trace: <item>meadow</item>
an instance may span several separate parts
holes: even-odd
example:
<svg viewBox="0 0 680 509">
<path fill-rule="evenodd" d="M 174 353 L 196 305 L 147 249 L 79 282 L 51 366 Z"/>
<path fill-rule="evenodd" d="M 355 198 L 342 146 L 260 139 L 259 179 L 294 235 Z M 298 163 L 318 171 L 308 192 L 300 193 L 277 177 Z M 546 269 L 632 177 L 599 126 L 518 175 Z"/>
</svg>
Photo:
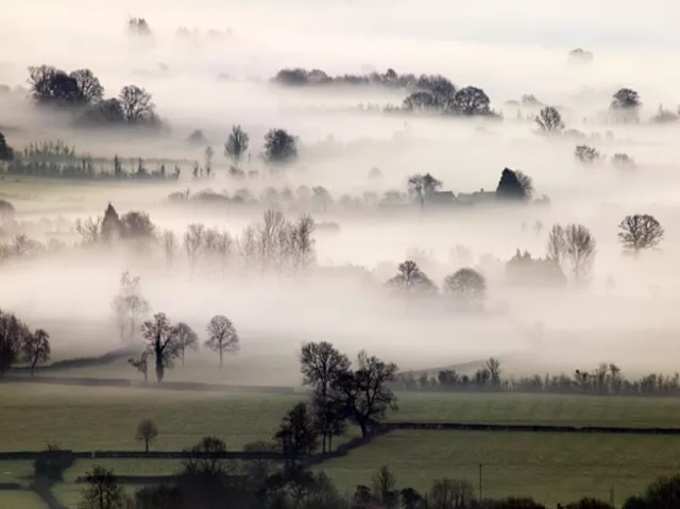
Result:
<svg viewBox="0 0 680 509">
<path fill-rule="evenodd" d="M 230 450 L 239 450 L 248 442 L 271 439 L 286 411 L 306 396 L 302 391 L 287 393 L 238 391 L 222 392 L 176 391 L 151 389 L 74 386 L 5 382 L 0 387 L 0 406 L 3 410 L 3 417 L 0 421 L 0 451 L 41 450 L 49 443 L 76 450 L 140 450 L 140 444 L 134 438 L 136 426 L 141 419 L 150 418 L 157 423 L 160 433 L 153 447 L 158 450 L 180 450 L 191 446 L 204 436 L 213 435 L 223 439 Z M 657 397 L 623 397 L 537 394 L 455 393 L 402 392 L 397 394 L 399 410 L 388 415 L 392 421 L 445 421 L 508 424 L 548 424 L 637 427 L 676 427 L 680 421 L 680 399 Z"/>
<path fill-rule="evenodd" d="M 329 460 L 316 467 L 330 475 L 343 492 L 352 492 L 356 484 L 370 484 L 371 476 L 383 465 L 390 465 L 401 487 L 410 486 L 427 491 L 433 479 L 444 477 L 469 479 L 477 490 L 481 463 L 484 496 L 530 495 L 550 505 L 587 495 L 609 500 L 612 490 L 616 501 L 637 492 L 656 477 L 680 472 L 680 436 L 454 431 L 393 431 L 340 458 Z M 140 450 L 141 444 L 134 439 L 136 425 L 141 418 L 154 418 L 161 433 L 151 448 L 159 450 L 179 450 L 190 446 L 206 435 L 220 436 L 231 450 L 241 449 L 248 441 L 270 440 L 286 410 L 305 397 L 304 393 L 171 391 L 139 388 L 127 389 L 4 382 L 1 386 L 0 450 L 40 450 L 50 443 L 79 450 L 97 449 Z M 400 410 L 389 415 L 392 421 L 448 421 L 508 424 L 553 424 L 646 427 L 675 427 L 680 420 L 680 401 L 672 398 L 581 396 L 526 394 L 417 393 L 402 392 L 398 394 Z M 106 459 L 102 460 L 79 460 L 66 472 L 64 481 L 53 486 L 52 491 L 66 507 L 76 507 L 82 487 L 74 481 L 98 463 L 122 475 L 170 475 L 182 468 L 179 460 Z M 0 482 L 17 482 L 28 488 L 32 471 L 30 461 L 0 461 Z M 29 491 L 0 491 L 0 502 L 12 497 L 21 499 L 21 507 L 42 507 L 42 502 Z M 356 430 L 350 429 L 347 436 L 356 436 Z M 126 486 L 129 493 L 140 486 Z"/>
</svg>

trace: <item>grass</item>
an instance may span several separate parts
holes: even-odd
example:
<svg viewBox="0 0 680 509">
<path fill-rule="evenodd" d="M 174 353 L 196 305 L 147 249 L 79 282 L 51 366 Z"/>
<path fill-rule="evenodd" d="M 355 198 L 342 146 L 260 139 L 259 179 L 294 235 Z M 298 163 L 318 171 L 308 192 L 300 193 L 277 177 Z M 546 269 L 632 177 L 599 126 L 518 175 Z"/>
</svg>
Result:
<svg viewBox="0 0 680 509">
<path fill-rule="evenodd" d="M 397 431 L 379 438 L 371 444 L 320 466 L 336 481 L 343 492 L 352 492 L 357 483 L 368 484 L 375 471 L 384 464 L 390 465 L 401 485 L 426 490 L 434 479 L 442 477 L 465 478 L 477 484 L 479 463 L 483 464 L 484 493 L 489 496 L 529 495 L 548 504 L 569 501 L 585 495 L 608 499 L 613 487 L 617 501 L 640 490 L 656 477 L 680 472 L 680 436 L 440 431 Z M 167 450 L 187 448 L 207 434 L 223 438 L 229 449 L 236 450 L 252 440 L 270 440 L 285 412 L 305 396 L 301 394 L 172 391 L 33 384 L 2 383 L 0 393 L 0 451 L 43 449 L 48 442 L 75 449 L 141 450 L 142 445 L 134 439 L 136 426 L 141 418 L 153 418 L 161 431 L 152 449 Z M 395 421 L 442 421 L 674 427 L 680 420 L 680 399 L 654 398 L 504 394 L 399 393 L 399 412 L 389 415 Z M 122 475 L 162 475 L 177 472 L 179 460 L 111 460 L 80 460 L 66 472 L 64 482 L 54 485 L 53 492 L 69 508 L 77 503 L 82 487 L 73 481 L 98 463 Z M 27 487 L 32 471 L 31 461 L 0 461 L 0 482 L 18 482 Z M 0 494 L 0 507 L 42 507 L 34 494 L 17 490 Z M 8 503 L 2 497 L 21 497 L 24 502 Z"/>
<path fill-rule="evenodd" d="M 529 495 L 546 504 L 565 503 L 587 495 L 608 501 L 613 488 L 615 500 L 620 503 L 628 496 L 641 492 L 647 484 L 660 476 L 680 473 L 680 438 L 648 435 L 617 435 L 493 432 L 441 431 L 399 431 L 382 436 L 367 446 L 352 451 L 348 456 L 327 462 L 318 467 L 335 480 L 342 492 L 351 492 L 357 484 L 370 484 L 372 476 L 383 465 L 389 465 L 401 487 L 412 486 L 422 491 L 428 490 L 433 479 L 446 477 L 469 480 L 478 491 L 479 464 L 482 464 L 483 496 L 500 497 Z"/>
<path fill-rule="evenodd" d="M 152 448 L 158 450 L 175 450 L 189 447 L 206 435 L 214 435 L 224 440 L 230 450 L 240 449 L 250 441 L 271 438 L 273 431 L 284 414 L 301 397 L 292 394 L 188 392 L 72 386 L 54 386 L 38 384 L 9 384 L 3 384 L 0 399 L 3 417 L 0 421 L 0 451 L 25 450 L 41 450 L 49 443 L 57 443 L 60 447 L 81 450 L 140 450 L 142 445 L 134 439 L 137 423 L 144 418 L 151 418 L 157 423 L 160 433 Z"/>
<path fill-rule="evenodd" d="M 47 506 L 34 492 L 26 490 L 0 490 L 0 507 L 10 509 L 40 509 L 47 508 Z"/>
<path fill-rule="evenodd" d="M 204 436 L 213 435 L 223 439 L 229 449 L 235 450 L 252 441 L 270 439 L 286 411 L 303 398 L 303 394 L 279 394 L 275 393 L 167 391 L 94 387 L 4 383 L 0 392 L 0 407 L 4 416 L 0 421 L 0 451 L 43 449 L 48 442 L 78 450 L 140 450 L 141 444 L 134 439 L 137 423 L 144 418 L 152 418 L 157 424 L 161 433 L 152 448 L 159 450 L 176 450 L 191 446 Z M 666 398 L 574 396 L 514 394 L 402 393 L 398 395 L 400 410 L 390 415 L 390 419 L 405 421 L 447 421 L 505 423 L 525 423 L 654 427 L 674 427 L 680 420 L 680 399 Z"/>
<path fill-rule="evenodd" d="M 647 427 L 678 427 L 680 420 L 680 399 L 657 397 L 623 397 L 546 394 L 430 393 L 404 393 L 399 395 L 399 411 L 390 415 L 392 420 L 407 421 L 449 421 L 512 424 L 548 424 Z"/>
</svg>

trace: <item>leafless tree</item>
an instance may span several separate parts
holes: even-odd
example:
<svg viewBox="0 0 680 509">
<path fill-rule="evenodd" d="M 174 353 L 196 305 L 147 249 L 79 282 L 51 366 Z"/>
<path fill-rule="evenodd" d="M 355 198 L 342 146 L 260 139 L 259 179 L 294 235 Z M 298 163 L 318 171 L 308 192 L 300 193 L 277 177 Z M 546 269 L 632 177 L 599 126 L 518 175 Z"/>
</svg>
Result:
<svg viewBox="0 0 680 509">
<path fill-rule="evenodd" d="M 121 341 L 126 342 L 131 342 L 136 339 L 138 324 L 149 311 L 150 307 L 147 301 L 142 297 L 140 287 L 140 277 L 131 275 L 127 270 L 121 276 L 119 293 L 114 297 L 112 305 L 115 313 L 119 328 Z"/>
<path fill-rule="evenodd" d="M 140 421 L 137 427 L 135 439 L 139 441 L 143 441 L 145 445 L 145 452 L 148 453 L 150 443 L 157 437 L 159 433 L 156 424 L 150 419 L 145 419 Z"/>
<path fill-rule="evenodd" d="M 188 348 L 194 351 L 198 350 L 198 337 L 194 330 L 187 324 L 183 322 L 179 322 L 176 326 L 176 338 L 181 364 L 184 365 L 185 353 Z"/>
<path fill-rule="evenodd" d="M 150 94 L 144 89 L 134 85 L 127 85 L 120 91 L 119 100 L 121 105 L 127 122 L 133 124 L 153 119 L 155 116 L 154 109 L 154 105 Z"/>
<path fill-rule="evenodd" d="M 234 125 L 226 143 L 225 144 L 225 155 L 230 158 L 237 168 L 243 155 L 247 151 L 249 144 L 249 138 L 247 133 L 238 125 Z"/>
<path fill-rule="evenodd" d="M 435 286 L 425 273 L 420 270 L 416 263 L 412 260 L 407 260 L 398 265 L 398 274 L 389 280 L 386 285 L 393 288 L 410 292 L 415 291 L 431 292 L 435 290 Z"/>
<path fill-rule="evenodd" d="M 194 223 L 189 225 L 184 236 L 184 245 L 191 267 L 193 268 L 197 262 L 204 239 L 205 226 L 202 224 L 198 224 Z"/>
<path fill-rule="evenodd" d="M 589 278 L 596 252 L 596 242 L 590 231 L 584 225 L 570 224 L 565 227 L 554 225 L 549 235 L 547 250 L 549 259 L 558 264 L 571 274 L 574 281 L 580 284 Z"/>
<path fill-rule="evenodd" d="M 459 297 L 464 299 L 475 300 L 483 299 L 486 291 L 486 282 L 484 277 L 478 272 L 470 268 L 463 268 L 446 277 L 444 281 L 444 290 L 454 297 Z"/>
<path fill-rule="evenodd" d="M 177 249 L 177 239 L 173 231 L 169 230 L 165 230 L 162 236 L 162 240 L 167 266 L 171 267 L 174 261 L 176 255 Z"/>
<path fill-rule="evenodd" d="M 49 335 L 44 329 L 37 329 L 36 331 L 25 336 L 23 342 L 22 349 L 24 360 L 30 364 L 31 371 L 31 375 L 33 375 L 36 367 L 39 364 L 43 364 L 49 360 L 50 356 L 50 350 Z"/>
<path fill-rule="evenodd" d="M 142 334 L 147 343 L 147 347 L 151 355 L 154 355 L 156 377 L 158 384 L 163 381 L 166 368 L 172 367 L 174 359 L 179 356 L 179 347 L 177 341 L 177 333 L 176 328 L 171 325 L 167 317 L 164 313 L 156 313 L 152 320 L 146 321 L 142 326 Z"/>
<path fill-rule="evenodd" d="M 93 219 L 90 217 L 85 220 L 76 219 L 75 228 L 76 231 L 81 237 L 83 245 L 89 245 L 97 243 L 100 238 L 100 227 L 102 220 L 101 216 Z"/>
<path fill-rule="evenodd" d="M 627 215 L 620 223 L 618 236 L 625 249 L 632 251 L 636 254 L 641 250 L 652 248 L 658 245 L 664 237 L 664 229 L 656 218 L 647 214 Z"/>
<path fill-rule="evenodd" d="M 216 315 L 210 321 L 207 327 L 209 337 L 205 344 L 210 349 L 219 353 L 219 365 L 221 369 L 223 365 L 223 352 L 234 352 L 238 350 L 239 344 L 239 336 L 232 322 L 226 317 L 222 315 Z"/>
<path fill-rule="evenodd" d="M 564 129 L 564 125 L 560 113 L 555 107 L 547 106 L 541 110 L 535 120 L 543 132 L 550 134 L 558 133 Z"/>
<path fill-rule="evenodd" d="M 139 358 L 129 358 L 128 363 L 144 375 L 144 383 L 148 382 L 148 363 L 149 351 L 145 350 L 140 354 Z"/>
</svg>

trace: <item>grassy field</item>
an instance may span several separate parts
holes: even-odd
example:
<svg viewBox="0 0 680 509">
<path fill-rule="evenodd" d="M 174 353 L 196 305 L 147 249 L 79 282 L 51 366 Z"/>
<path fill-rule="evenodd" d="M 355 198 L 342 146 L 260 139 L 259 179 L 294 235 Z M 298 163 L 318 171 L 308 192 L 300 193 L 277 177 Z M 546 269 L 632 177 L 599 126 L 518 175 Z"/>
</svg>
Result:
<svg viewBox="0 0 680 509">
<path fill-rule="evenodd" d="M 46 509 L 47 506 L 34 492 L 26 490 L 0 490 L 0 507 L 10 509 Z"/>
<path fill-rule="evenodd" d="M 626 497 L 639 492 L 651 481 L 660 476 L 680 473 L 680 437 L 643 436 L 498 432 L 437 431 L 403 431 L 390 433 L 377 439 L 369 445 L 352 451 L 348 456 L 327 462 L 319 467 L 333 478 L 343 492 L 351 492 L 358 483 L 370 485 L 371 476 L 383 465 L 389 465 L 401 487 L 410 486 L 426 491 L 434 479 L 445 477 L 469 480 L 478 490 L 479 464 L 482 464 L 483 496 L 499 497 L 529 495 L 547 504 L 572 501 L 583 496 L 590 496 L 608 500 L 613 488 L 615 501 L 622 502 Z"/>
<path fill-rule="evenodd" d="M 80 450 L 103 449 L 128 450 L 141 448 L 134 438 L 137 423 L 144 418 L 153 418 L 159 426 L 160 435 L 154 447 L 161 450 L 180 449 L 190 446 L 208 434 L 222 438 L 230 449 L 240 449 L 246 442 L 271 438 L 285 412 L 304 396 L 300 394 L 290 394 L 237 392 L 223 393 L 71 386 L 3 383 L 0 387 L 0 406 L 4 415 L 0 422 L 0 451 L 42 449 L 49 443 Z M 526 423 L 660 427 L 680 426 L 680 400 L 669 398 L 637 398 L 509 394 L 401 393 L 399 397 L 400 410 L 389 417 L 394 420 L 511 423 Z"/>
<path fill-rule="evenodd" d="M 356 483 L 370 484 L 371 475 L 383 464 L 390 464 L 402 486 L 411 485 L 424 491 L 435 477 L 467 478 L 477 484 L 479 463 L 483 464 L 484 493 L 490 496 L 531 495 L 544 502 L 557 503 L 588 495 L 608 499 L 612 488 L 618 501 L 642 488 L 656 477 L 680 472 L 680 437 L 637 435 L 571 434 L 494 432 L 430 431 L 401 431 L 388 434 L 346 456 L 323 464 L 320 468 L 328 472 L 344 492 L 352 491 Z M 219 436 L 232 451 L 253 440 L 270 439 L 285 412 L 305 395 L 258 392 L 235 392 L 223 393 L 4 383 L 0 385 L 0 451 L 43 449 L 48 442 L 79 450 L 102 449 L 139 450 L 142 445 L 133 439 L 139 419 L 150 417 L 157 422 L 161 433 L 153 448 L 166 450 L 187 448 L 206 435 Z M 389 418 L 407 421 L 454 421 L 469 422 L 680 427 L 680 400 L 669 398 L 633 398 L 510 394 L 399 393 L 399 410 Z M 181 462 L 174 460 L 104 460 L 96 461 L 120 474 L 159 475 L 176 472 Z M 95 462 L 79 459 L 53 491 L 68 508 L 76 504 L 82 487 L 73 481 L 92 468 Z M 0 461 L 0 482 L 18 482 L 28 487 L 33 466 L 27 461 Z M 0 507 L 11 507 L 8 497 L 22 499 L 14 507 L 39 508 L 42 502 L 29 491 L 0 492 Z"/>
</svg>

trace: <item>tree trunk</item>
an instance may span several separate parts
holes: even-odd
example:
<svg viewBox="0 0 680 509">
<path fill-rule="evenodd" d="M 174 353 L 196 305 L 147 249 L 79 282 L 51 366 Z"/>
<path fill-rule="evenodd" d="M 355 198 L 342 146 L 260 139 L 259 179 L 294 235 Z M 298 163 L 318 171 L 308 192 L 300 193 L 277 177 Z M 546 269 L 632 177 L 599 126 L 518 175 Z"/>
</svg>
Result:
<svg viewBox="0 0 680 509">
<path fill-rule="evenodd" d="M 366 438 L 368 434 L 368 429 L 367 424 L 363 419 L 358 422 L 358 423 L 360 427 L 362 435 L 362 438 Z"/>
<path fill-rule="evenodd" d="M 145 438 L 145 453 L 148 453 L 149 451 L 149 439 L 147 438 Z"/>
<path fill-rule="evenodd" d="M 219 364 L 221 370 L 223 366 L 223 352 L 221 347 L 220 345 L 219 352 Z"/>
<path fill-rule="evenodd" d="M 162 351 L 158 348 L 156 348 L 155 362 L 155 366 L 157 382 L 160 383 L 163 381 L 164 373 L 164 369 L 162 357 Z"/>
</svg>

